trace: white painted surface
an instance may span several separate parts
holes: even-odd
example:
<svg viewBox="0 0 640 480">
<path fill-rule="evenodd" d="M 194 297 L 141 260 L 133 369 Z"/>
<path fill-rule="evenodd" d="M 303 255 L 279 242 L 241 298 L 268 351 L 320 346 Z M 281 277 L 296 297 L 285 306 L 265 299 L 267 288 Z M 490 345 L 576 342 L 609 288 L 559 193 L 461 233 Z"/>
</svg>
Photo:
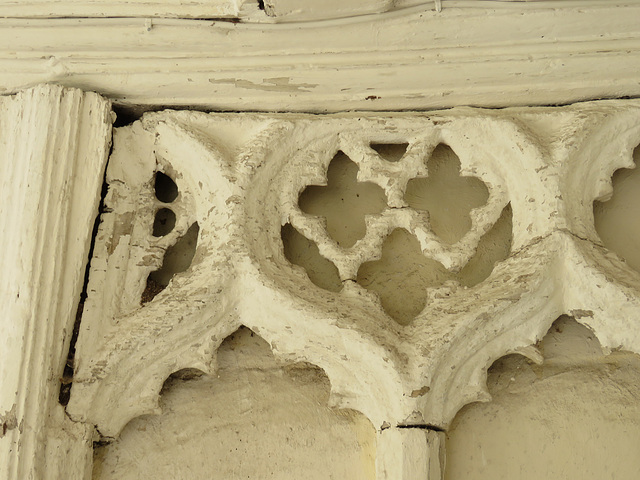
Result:
<svg viewBox="0 0 640 480">
<path fill-rule="evenodd" d="M 3 479 L 37 479 L 80 478 L 90 463 L 92 427 L 71 422 L 58 402 L 61 381 L 83 282 L 92 229 L 97 212 L 102 177 L 109 149 L 112 117 L 109 102 L 95 94 L 53 86 L 42 86 L 0 99 L 0 241 L 2 245 L 0 291 L 0 475 Z"/>
<path fill-rule="evenodd" d="M 545 359 L 541 365 L 536 365 L 519 356 L 512 356 L 499 360 L 490 370 L 488 385 L 493 401 L 483 404 L 473 404 L 463 408 L 454 421 L 447 439 L 447 480 L 538 480 L 542 479 L 631 480 L 636 478 L 640 469 L 640 357 L 626 352 L 603 355 L 597 340 L 589 330 L 566 317 L 557 321 L 540 345 Z"/>
<path fill-rule="evenodd" d="M 85 19 L 0 19 L 0 93 L 10 93 L 45 81 L 99 92 L 119 104 L 151 107 L 177 105 L 227 111 L 283 111 L 332 112 L 354 110 L 388 111 L 447 108 L 460 105 L 495 106 L 563 104 L 584 100 L 640 95 L 640 22 L 640 2 L 619 0 L 603 2 L 446 2 L 442 12 L 435 12 L 431 3 L 382 14 L 327 21 L 266 25 L 213 21 L 130 18 Z"/>
<path fill-rule="evenodd" d="M 640 307 L 640 275 L 604 247 L 593 223 L 593 201 L 610 197 L 612 172 L 632 164 L 633 152 L 640 139 L 640 108 L 636 100 L 584 103 L 568 107 L 485 110 L 464 108 L 432 113 L 358 114 L 323 116 L 288 114 L 212 114 L 164 111 L 117 130 L 107 175 L 110 187 L 93 257 L 85 314 L 77 346 L 76 373 L 68 413 L 76 421 L 95 425 L 105 438 L 116 438 L 136 417 L 162 412 L 160 389 L 171 372 L 194 367 L 214 376 L 221 365 L 216 353 L 224 338 L 244 324 L 266 339 L 277 359 L 290 363 L 305 361 L 323 368 L 331 384 L 328 406 L 363 412 L 376 430 L 376 473 L 378 480 L 407 480 L 429 471 L 429 480 L 441 477 L 441 433 L 465 404 L 489 398 L 485 383 L 487 368 L 500 357 L 517 351 L 538 362 L 543 358 L 535 346 L 556 318 L 566 312 L 593 331 L 606 352 L 616 348 L 640 353 L 640 333 L 636 321 Z M 424 307 L 402 322 L 394 321 L 376 293 L 357 279 L 361 264 L 379 259 L 386 238 L 399 227 L 413 235 L 420 254 L 450 273 L 463 272 L 478 255 L 500 250 L 506 253 L 483 266 L 475 284 L 454 276 L 441 284 L 396 289 L 396 302 L 408 295 L 424 297 Z M 318 212 L 305 213 L 300 197 L 311 186 L 334 185 L 326 170 L 339 149 L 358 166 L 354 184 L 372 182 L 383 191 L 387 207 L 378 213 L 364 212 L 365 229 L 352 246 L 341 246 Z M 470 222 L 454 222 L 460 240 L 441 238 L 429 222 L 428 206 L 404 195 L 412 178 L 438 178 L 445 185 L 458 180 L 457 171 L 443 176 L 428 161 L 435 148 L 447 144 L 460 161 L 460 174 L 485 183 L 487 192 L 456 213 L 468 211 Z M 316 246 L 320 255 L 334 264 L 339 288 L 326 290 L 311 282 L 304 268 L 291 264 L 283 248 L 282 227 L 288 224 Z M 164 252 L 197 222 L 199 234 L 190 268 L 173 276 L 166 288 L 151 299 L 143 300 L 147 276 L 162 265 Z M 162 238 L 151 235 L 156 209 L 168 207 L 154 197 L 154 171 L 162 171 L 174 178 L 180 193 L 168 206 L 177 214 L 175 229 Z M 392 163 L 380 156 L 369 144 L 408 144 L 403 158 Z M 483 244 L 509 204 L 511 211 L 510 228 Z M 358 198 L 347 192 L 343 209 Z M 388 275 L 389 286 L 398 285 L 399 278 Z"/>
</svg>

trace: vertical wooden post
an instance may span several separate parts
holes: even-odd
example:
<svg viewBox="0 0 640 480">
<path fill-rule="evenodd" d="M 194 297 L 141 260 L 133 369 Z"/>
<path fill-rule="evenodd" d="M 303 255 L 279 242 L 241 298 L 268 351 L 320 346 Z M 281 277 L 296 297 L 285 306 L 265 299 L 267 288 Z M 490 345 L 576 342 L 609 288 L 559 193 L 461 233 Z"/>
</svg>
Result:
<svg viewBox="0 0 640 480">
<path fill-rule="evenodd" d="M 445 433 L 422 428 L 399 428 L 391 427 L 378 433 L 377 446 L 377 479 L 382 480 L 442 480 L 444 476 L 444 461 Z"/>
<path fill-rule="evenodd" d="M 76 478 L 90 466 L 93 429 L 69 420 L 58 400 L 60 385 L 80 295 L 110 142 L 112 120 L 110 103 L 98 95 L 52 85 L 43 85 L 0 100 L 0 435 L 0 477 L 9 480 L 56 478 Z"/>
</svg>

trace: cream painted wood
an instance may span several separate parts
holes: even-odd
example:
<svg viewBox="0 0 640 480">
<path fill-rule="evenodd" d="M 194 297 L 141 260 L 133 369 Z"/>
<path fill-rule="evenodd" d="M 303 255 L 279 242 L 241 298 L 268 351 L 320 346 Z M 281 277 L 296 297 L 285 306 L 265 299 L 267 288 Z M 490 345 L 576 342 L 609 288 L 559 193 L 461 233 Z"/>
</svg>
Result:
<svg viewBox="0 0 640 480">
<path fill-rule="evenodd" d="M 57 400 L 83 282 L 93 224 L 96 216 L 103 173 L 110 143 L 111 115 L 109 102 L 97 95 L 55 86 L 41 86 L 10 97 L 0 97 L 0 230 L 2 241 L 0 295 L 1 301 L 0 344 L 0 477 L 7 479 L 39 479 L 82 478 L 90 464 L 93 426 L 71 422 Z"/>
<path fill-rule="evenodd" d="M 442 0 L 326 0 L 320 3 L 312 0 L 266 0 L 262 3 L 257 0 L 193 0 L 188 2 L 174 0 L 0 0 L 0 17 L 11 18 L 114 17 L 182 18 L 205 19 L 227 19 L 255 23 L 295 22 L 324 20 L 387 12 L 422 4 L 438 11 L 442 11 Z M 519 4 L 523 1 L 534 1 L 553 8 L 568 6 L 576 0 L 516 0 Z M 466 1 L 444 1 L 445 8 L 463 5 L 477 7 L 491 2 L 474 0 Z M 603 4 L 603 0 L 582 0 L 581 5 Z M 625 4 L 632 4 L 637 0 L 627 0 Z M 520 4 L 515 8 L 524 8 Z M 509 2 L 514 0 L 497 0 Z"/>
<path fill-rule="evenodd" d="M 604 248 L 593 226 L 593 201 L 610 195 L 612 171 L 632 165 L 632 151 L 640 141 L 640 103 L 631 100 L 594 102 L 565 107 L 486 110 L 465 108 L 429 113 L 314 115 L 208 114 L 184 111 L 152 113 L 130 126 L 116 129 L 114 147 L 107 173 L 109 191 L 91 265 L 89 292 L 77 347 L 76 373 L 68 413 L 76 422 L 95 424 L 104 437 L 115 437 L 132 417 L 159 412 L 158 393 L 169 374 L 187 367 L 215 373 L 217 348 L 228 335 L 244 324 L 269 342 L 275 355 L 286 362 L 309 362 L 324 369 L 331 382 L 330 406 L 362 411 L 378 431 L 377 479 L 412 479 L 427 472 L 431 480 L 442 476 L 442 434 L 460 408 L 470 402 L 488 400 L 486 370 L 497 358 L 516 352 L 541 362 L 535 346 L 558 316 L 568 313 L 595 332 L 605 350 L 621 349 L 640 353 L 640 332 L 634 320 L 640 312 L 640 275 Z M 381 241 L 395 228 L 404 228 L 416 236 L 423 254 L 455 272 L 465 265 L 508 202 L 513 212 L 511 254 L 495 266 L 487 279 L 469 288 L 453 282 L 429 289 L 428 304 L 408 326 L 395 323 L 384 311 L 377 296 L 354 281 L 360 264 L 380 258 Z M 459 156 L 462 174 L 480 177 L 490 191 L 487 205 L 471 211 L 471 231 L 451 246 L 434 237 L 427 219 L 404 204 L 403 195 L 409 178 L 428 175 L 423 166 L 433 149 L 444 142 Z M 297 199 L 306 186 L 326 183 L 326 167 L 339 149 L 359 166 L 358 182 L 374 182 L 385 191 L 389 208 L 366 218 L 367 234 L 351 248 L 341 248 L 327 235 L 322 218 L 302 213 Z M 338 294 L 312 285 L 303 269 L 290 264 L 283 254 L 281 227 L 288 223 L 318 245 L 320 254 L 335 264 L 344 287 Z M 190 269 L 174 276 L 166 289 L 148 303 L 140 304 L 148 275 L 162 265 L 164 252 L 196 222 L 199 227 L 198 243 Z M 174 177 L 181 194 L 169 205 L 178 218 L 174 230 L 163 238 L 150 235 L 156 210 L 165 205 L 154 199 L 153 180 L 156 170 Z M 409 143 L 405 157 L 398 163 L 385 162 L 369 147 L 370 143 Z"/>
<path fill-rule="evenodd" d="M 124 17 L 173 18 L 202 18 L 235 19 L 242 17 L 262 18 L 269 19 L 264 11 L 260 11 L 257 0 L 198 0 L 187 2 L 176 0 L 56 0 L 1 0 L 0 5 L 0 17 L 11 18 L 43 18 Z"/>
<path fill-rule="evenodd" d="M 497 106 L 563 104 L 584 100 L 639 95 L 640 45 L 640 2 L 615 0 L 579 2 L 445 2 L 441 13 L 430 4 L 383 13 L 336 20 L 272 25 L 158 18 L 1 19 L 0 29 L 0 92 L 8 94 L 45 81 L 95 91 L 119 104 L 150 108 L 175 105 L 226 111 L 278 111 L 333 112 L 352 110 L 389 111 L 446 108 L 458 105 Z"/>
<path fill-rule="evenodd" d="M 101 17 L 191 18 L 196 19 L 227 19 L 247 22 L 264 23 L 321 20 L 377 13 L 420 4 L 429 4 L 435 9 L 434 1 L 416 0 L 363 0 L 312 2 L 285 0 L 266 0 L 262 5 L 256 0 L 194 0 L 187 2 L 175 0 L 0 0 L 0 17 L 10 18 Z"/>
<path fill-rule="evenodd" d="M 0 475 L 4 478 L 90 478 L 95 425 L 104 439 L 114 438 L 129 420 L 145 413 L 160 413 L 157 396 L 168 374 L 185 367 L 216 373 L 216 349 L 240 324 L 249 326 L 268 341 L 277 357 L 286 362 L 307 361 L 323 367 L 331 381 L 330 406 L 362 411 L 376 427 L 378 480 L 443 477 L 443 435 L 460 406 L 488 398 L 485 369 L 498 357 L 515 351 L 541 362 L 534 345 L 559 315 L 568 313 L 593 330 L 606 350 L 640 351 L 638 274 L 604 247 L 593 227 L 593 200 L 610 195 L 612 171 L 633 165 L 631 151 L 640 141 L 638 101 L 591 103 L 556 109 L 457 110 L 423 114 L 383 113 L 470 105 L 496 107 L 568 103 L 580 100 L 640 95 L 640 2 L 613 0 L 514 2 L 472 1 L 327 2 L 305 11 L 289 0 L 266 0 L 264 11 L 254 1 L 135 2 L 42 1 L 0 2 L 0 92 L 7 95 L 43 82 L 96 91 L 122 106 L 142 110 L 170 106 L 239 111 L 341 112 L 358 109 L 362 113 L 333 116 L 159 113 L 118 131 L 107 177 L 110 190 L 96 245 L 68 416 L 56 399 L 79 293 L 109 136 L 108 102 L 96 95 L 54 87 L 40 87 L 0 100 L 1 229 L 3 241 L 3 351 L 0 355 Z M 484 282 L 469 288 L 449 284 L 432 290 L 427 308 L 405 327 L 386 315 L 377 296 L 355 282 L 360 263 L 379 258 L 383 237 L 398 225 L 412 231 L 425 254 L 454 271 L 465 265 L 508 202 L 513 210 L 513 251 Z M 419 164 L 438 141 L 450 144 L 461 159 L 464 172 L 480 176 L 490 188 L 490 203 L 473 213 L 473 230 L 454 246 L 440 242 L 403 203 L 404 181 L 421 172 Z M 368 218 L 368 235 L 354 249 L 338 249 L 320 222 L 299 210 L 296 196 L 310 183 L 322 183 L 332 148 L 339 146 L 360 163 L 361 179 L 379 183 L 391 207 L 381 216 Z M 335 263 L 344 290 L 334 295 L 313 285 L 302 268 L 291 265 L 283 255 L 279 226 L 288 222 L 318 244 L 322 255 Z M 142 307 L 139 302 L 148 273 L 161 266 L 165 252 L 195 221 L 199 224 L 198 247 L 190 270 L 175 276 L 167 289 Z M 175 177 L 182 193 L 171 207 L 177 214 L 176 228 L 162 239 L 150 236 L 155 210 L 163 205 L 153 198 L 152 181 L 156 169 Z M 408 165 L 382 168 L 366 142 L 409 141 Z"/>
</svg>

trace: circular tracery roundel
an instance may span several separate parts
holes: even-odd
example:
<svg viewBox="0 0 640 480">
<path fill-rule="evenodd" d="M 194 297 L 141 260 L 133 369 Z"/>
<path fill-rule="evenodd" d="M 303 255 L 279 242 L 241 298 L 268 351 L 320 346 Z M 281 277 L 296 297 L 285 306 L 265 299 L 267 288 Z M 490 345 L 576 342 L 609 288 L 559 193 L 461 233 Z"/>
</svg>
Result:
<svg viewBox="0 0 640 480">
<path fill-rule="evenodd" d="M 398 136 L 381 142 L 374 134 L 368 137 L 345 131 L 323 145 L 317 145 L 316 163 L 306 167 L 314 173 L 297 179 L 284 194 L 283 204 L 288 206 L 288 221 L 282 229 L 284 252 L 289 261 L 304 268 L 311 281 L 321 288 L 334 292 L 342 291 L 345 282 L 357 289 L 363 289 L 373 294 L 386 314 L 402 325 L 408 324 L 423 311 L 429 295 L 435 291 L 476 286 L 491 274 L 494 264 L 505 259 L 510 254 L 512 213 L 506 193 L 495 179 L 499 174 L 464 157 L 463 161 L 451 146 L 443 141 L 441 132 L 434 130 L 423 137 Z M 293 169 L 303 168 L 300 159 L 292 159 Z"/>
</svg>

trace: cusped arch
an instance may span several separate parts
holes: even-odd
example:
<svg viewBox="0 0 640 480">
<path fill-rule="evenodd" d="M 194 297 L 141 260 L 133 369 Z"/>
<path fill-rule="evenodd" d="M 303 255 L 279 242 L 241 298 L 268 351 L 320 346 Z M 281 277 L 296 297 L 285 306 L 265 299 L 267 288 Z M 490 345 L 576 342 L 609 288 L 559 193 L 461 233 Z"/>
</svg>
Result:
<svg viewBox="0 0 640 480">
<path fill-rule="evenodd" d="M 565 150 L 562 166 L 561 175 L 566 176 L 562 192 L 563 200 L 569 213 L 566 217 L 568 229 L 576 235 L 597 244 L 601 243 L 594 226 L 593 211 L 593 202 L 607 200 L 613 194 L 612 177 L 615 171 L 622 168 L 634 168 L 633 151 L 640 143 L 640 108 L 622 108 L 620 103 L 615 100 L 597 105 L 590 105 L 591 114 L 580 117 L 580 130 L 571 132 L 573 139 L 571 147 Z M 566 107 L 569 112 L 576 107 Z"/>
<path fill-rule="evenodd" d="M 285 364 L 274 358 L 270 345 L 247 328 L 241 327 L 224 339 L 215 354 L 217 367 L 210 375 L 191 369 L 176 371 L 164 382 L 159 396 L 162 409 L 159 415 L 138 417 L 129 422 L 118 438 L 98 448 L 93 478 L 163 478 L 177 472 L 182 476 L 197 478 L 214 473 L 225 478 L 234 474 L 253 477 L 262 475 L 264 471 L 285 474 L 292 471 L 313 478 L 326 478 L 327 470 L 340 477 L 367 480 L 373 477 L 375 466 L 375 429 L 364 415 L 351 411 L 337 411 L 327 405 L 329 394 L 329 381 L 322 370 L 307 363 Z M 157 449 L 176 453 L 157 457 Z"/>
<path fill-rule="evenodd" d="M 637 402 L 640 373 L 640 356 L 621 351 L 608 354 L 600 345 L 593 332 L 566 315 L 558 318 L 536 347 L 540 352 L 539 362 L 532 362 L 517 355 L 504 356 L 492 364 L 488 385 L 492 398 L 490 402 L 468 405 L 459 412 L 447 432 L 447 480 L 467 479 L 472 480 L 516 477 L 526 479 L 566 476 L 573 478 L 597 479 L 609 476 L 631 478 L 638 469 L 637 439 L 640 434 L 637 429 L 640 413 Z"/>
</svg>

